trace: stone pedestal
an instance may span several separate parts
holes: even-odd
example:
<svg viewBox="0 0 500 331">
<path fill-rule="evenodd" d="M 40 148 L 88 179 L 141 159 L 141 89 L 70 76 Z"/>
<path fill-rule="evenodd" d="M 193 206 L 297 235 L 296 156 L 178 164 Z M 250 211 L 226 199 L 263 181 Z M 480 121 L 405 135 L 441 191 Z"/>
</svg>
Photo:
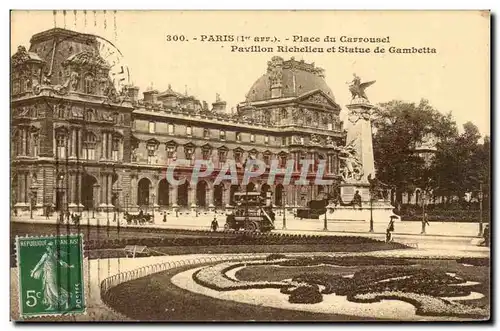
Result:
<svg viewBox="0 0 500 331">
<path fill-rule="evenodd" d="M 339 206 L 327 205 L 327 221 L 362 221 L 369 222 L 371 214 L 372 213 L 374 222 L 389 222 L 391 216 L 395 216 L 399 219 L 401 218 L 393 212 L 394 207 L 387 201 L 374 201 L 372 207 L 370 207 L 370 202 L 363 202 L 362 207 L 356 206 Z M 320 219 L 324 219 L 324 213 L 318 218 Z"/>
<path fill-rule="evenodd" d="M 349 183 L 344 183 L 340 185 L 340 190 L 341 198 L 344 203 L 350 203 L 355 195 L 356 191 L 361 195 L 362 202 L 370 201 L 370 190 L 369 192 L 370 187 L 369 183 L 355 182 Z"/>
</svg>

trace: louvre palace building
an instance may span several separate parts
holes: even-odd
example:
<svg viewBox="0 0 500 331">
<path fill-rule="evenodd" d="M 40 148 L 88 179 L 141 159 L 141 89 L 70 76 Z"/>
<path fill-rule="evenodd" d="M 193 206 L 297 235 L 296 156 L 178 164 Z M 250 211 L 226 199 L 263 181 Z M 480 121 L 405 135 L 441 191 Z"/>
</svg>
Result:
<svg viewBox="0 0 500 331">
<path fill-rule="evenodd" d="M 235 191 L 271 192 L 275 206 L 303 206 L 335 189 L 336 184 L 327 187 L 314 185 L 317 163 L 310 168 L 310 185 L 292 186 L 294 178 L 300 177 L 300 159 L 325 160 L 327 165 L 323 178 L 340 182 L 338 146 L 345 145 L 346 133 L 338 116 L 341 110 L 325 80 L 324 71 L 313 63 L 275 57 L 262 64 L 262 74 L 249 89 L 234 114 L 227 111 L 225 101 L 218 94 L 211 105 L 190 95 L 176 91 L 169 85 L 162 90 L 149 89 L 139 95 L 139 87 L 126 84 L 117 89 L 116 81 L 124 69 L 103 55 L 100 37 L 57 28 L 32 35 L 29 48 L 20 45 L 11 59 L 11 170 L 12 208 L 21 214 L 32 208 L 39 215 L 49 206 L 58 210 L 80 211 L 85 210 L 105 211 L 114 209 L 136 211 L 140 208 L 160 210 L 202 210 L 231 208 Z M 238 174 L 242 174 L 247 159 L 260 159 L 268 165 L 276 159 L 283 168 L 288 160 L 295 160 L 291 185 L 282 185 L 283 175 L 278 175 L 272 185 L 267 184 L 267 174 L 252 179 L 248 185 L 235 185 L 228 180 L 214 186 L 215 177 L 226 162 L 235 162 Z M 195 159 L 211 161 L 215 170 L 210 177 L 200 178 L 196 184 L 189 183 Z M 165 169 L 177 159 L 188 159 L 192 164 L 175 167 L 176 177 L 185 177 L 188 181 L 177 187 L 169 184 L 165 177 Z"/>
</svg>

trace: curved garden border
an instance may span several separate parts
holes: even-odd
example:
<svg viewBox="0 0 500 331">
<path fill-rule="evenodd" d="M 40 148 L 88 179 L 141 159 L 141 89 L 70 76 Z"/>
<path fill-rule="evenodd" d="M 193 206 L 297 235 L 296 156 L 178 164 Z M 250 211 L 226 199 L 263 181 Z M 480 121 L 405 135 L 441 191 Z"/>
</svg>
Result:
<svg viewBox="0 0 500 331">
<path fill-rule="evenodd" d="M 144 277 L 157 273 L 178 267 L 189 265 L 193 265 L 206 263 L 228 261 L 244 259 L 265 259 L 270 253 L 264 253 L 262 254 L 240 254 L 228 255 L 205 257 L 201 257 L 175 261 L 152 264 L 139 268 L 119 273 L 103 280 L 100 285 L 100 295 L 103 302 L 109 308 L 114 311 L 115 310 L 103 301 L 110 289 L 120 284 Z"/>
</svg>

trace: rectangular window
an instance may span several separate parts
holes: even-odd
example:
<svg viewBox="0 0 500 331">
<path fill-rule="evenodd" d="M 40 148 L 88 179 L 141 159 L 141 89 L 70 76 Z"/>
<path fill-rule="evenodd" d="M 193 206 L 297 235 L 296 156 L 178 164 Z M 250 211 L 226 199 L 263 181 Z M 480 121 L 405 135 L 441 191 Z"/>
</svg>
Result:
<svg viewBox="0 0 500 331">
<path fill-rule="evenodd" d="M 227 152 L 222 150 L 218 152 L 219 156 L 218 154 L 219 162 L 223 164 L 224 163 L 226 162 L 227 156 Z"/>
<path fill-rule="evenodd" d="M 57 149 L 56 151 L 58 159 L 59 158 L 66 158 L 66 137 L 63 135 L 59 135 L 56 139 Z"/>
<path fill-rule="evenodd" d="M 204 129 L 203 133 L 203 137 L 206 139 L 208 139 L 210 136 L 209 130 L 208 129 Z"/>
<path fill-rule="evenodd" d="M 234 156 L 236 164 L 237 163 L 241 163 L 242 153 L 239 151 L 235 152 L 234 151 Z"/>
<path fill-rule="evenodd" d="M 328 130 L 333 130 L 333 123 L 328 123 Z"/>
<path fill-rule="evenodd" d="M 172 135 L 173 133 L 174 135 L 174 125 L 172 124 L 168 124 L 168 134 Z"/>
<path fill-rule="evenodd" d="M 119 155 L 120 143 L 119 139 L 113 139 L 112 144 L 112 160 L 115 161 L 119 161 Z"/>
<path fill-rule="evenodd" d="M 255 142 L 255 136 L 256 135 L 252 134 L 250 136 L 250 142 L 253 142 L 251 143 Z"/>
<path fill-rule="evenodd" d="M 286 167 L 287 157 L 286 155 L 281 155 L 279 159 L 279 162 L 280 168 L 284 168 Z"/>
<path fill-rule="evenodd" d="M 281 144 L 282 146 L 286 146 L 287 145 L 287 141 L 286 137 L 282 137 L 281 140 Z"/>
<path fill-rule="evenodd" d="M 263 160 L 266 165 L 270 165 L 270 163 L 271 155 L 269 154 L 264 154 L 263 159 Z"/>
<path fill-rule="evenodd" d="M 209 160 L 211 152 L 209 149 L 204 149 L 202 152 L 203 161 L 204 160 Z"/>
<path fill-rule="evenodd" d="M 167 146 L 167 158 L 170 159 L 174 158 L 175 148 L 175 146 Z"/>
<path fill-rule="evenodd" d="M 192 134 L 192 128 L 191 126 L 187 126 L 186 129 L 186 134 L 187 136 L 191 136 Z"/>
<path fill-rule="evenodd" d="M 156 131 L 155 122 L 149 122 L 149 133 L 155 133 Z"/>
<path fill-rule="evenodd" d="M 225 140 L 226 136 L 225 132 L 224 130 L 220 130 L 220 140 Z"/>
<path fill-rule="evenodd" d="M 269 144 L 269 135 L 266 135 L 265 138 L 265 144 Z"/>
<path fill-rule="evenodd" d="M 236 132 L 236 141 L 240 142 L 241 140 L 241 133 L 240 132 Z"/>
<path fill-rule="evenodd" d="M 147 146 L 148 152 L 148 164 L 155 164 L 156 162 L 156 156 L 155 158 L 156 152 L 156 146 L 152 144 L 150 144 Z"/>
</svg>

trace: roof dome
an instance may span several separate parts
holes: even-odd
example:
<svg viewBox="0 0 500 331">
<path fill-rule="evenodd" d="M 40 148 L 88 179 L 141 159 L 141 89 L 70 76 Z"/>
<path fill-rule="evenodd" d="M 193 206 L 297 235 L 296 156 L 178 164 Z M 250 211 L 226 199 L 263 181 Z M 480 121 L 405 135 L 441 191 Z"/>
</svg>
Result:
<svg viewBox="0 0 500 331">
<path fill-rule="evenodd" d="M 317 89 L 321 90 L 335 101 L 333 93 L 327 84 L 324 78 L 324 69 L 316 67 L 314 63 L 306 63 L 302 60 L 297 62 L 293 57 L 288 61 L 284 61 L 281 57 L 275 56 L 268 63 L 267 73 L 260 77 L 251 87 L 246 97 L 248 102 L 259 101 L 277 98 L 271 94 L 271 86 L 281 86 L 281 90 L 280 97 L 289 97 L 298 96 Z"/>
</svg>

